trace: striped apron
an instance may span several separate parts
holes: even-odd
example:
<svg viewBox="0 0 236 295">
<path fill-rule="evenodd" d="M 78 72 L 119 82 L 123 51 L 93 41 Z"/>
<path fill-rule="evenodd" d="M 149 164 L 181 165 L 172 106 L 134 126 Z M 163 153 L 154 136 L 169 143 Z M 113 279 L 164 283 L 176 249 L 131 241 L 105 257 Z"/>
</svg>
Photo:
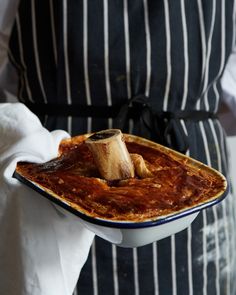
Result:
<svg viewBox="0 0 236 295">
<path fill-rule="evenodd" d="M 112 113 L 125 106 L 141 97 L 141 105 L 151 113 L 175 114 L 182 111 L 191 115 L 176 117 L 169 136 L 180 142 L 176 147 L 181 149 L 181 136 L 187 138 L 187 154 L 217 169 L 227 175 L 227 159 L 224 132 L 218 120 L 211 115 L 217 112 L 221 97 L 220 80 L 225 64 L 235 42 L 235 12 L 236 4 L 230 0 L 177 0 L 173 1 L 167 0 L 99 0 L 95 1 L 77 0 L 40 0 L 21 0 L 10 42 L 9 57 L 19 74 L 18 99 L 36 111 L 45 126 L 50 130 L 57 128 L 68 130 L 72 135 L 114 127 L 115 123 Z M 83 268 L 74 294 L 84 295 L 150 295 L 232 295 L 236 295 L 235 226 L 235 212 L 233 199 L 230 194 L 222 203 L 201 212 L 189 228 L 177 234 L 149 245 L 133 249 L 119 248 L 99 238 L 95 239 L 87 262 Z M 125 115 L 124 130 L 133 133 L 140 134 L 142 121 Z M 199 114 L 202 110 L 204 117 L 191 116 L 194 112 Z M 163 118 L 164 129 L 157 130 L 161 135 L 166 126 Z M 153 124 L 154 116 L 148 122 Z"/>
</svg>

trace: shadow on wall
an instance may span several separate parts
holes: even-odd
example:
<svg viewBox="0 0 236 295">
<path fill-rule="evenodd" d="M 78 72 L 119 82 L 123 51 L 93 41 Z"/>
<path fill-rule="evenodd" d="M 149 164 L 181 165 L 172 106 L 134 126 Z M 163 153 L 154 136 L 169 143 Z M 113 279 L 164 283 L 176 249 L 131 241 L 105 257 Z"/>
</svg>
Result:
<svg viewBox="0 0 236 295">
<path fill-rule="evenodd" d="M 219 112 L 219 119 L 225 130 L 227 135 L 227 141 L 229 152 L 229 160 L 231 175 L 232 183 L 234 191 L 235 196 L 236 194 L 236 144 L 236 118 L 235 116 L 227 106 L 226 104 L 221 104 Z"/>
<path fill-rule="evenodd" d="M 226 132 L 227 136 L 236 136 L 236 118 L 232 111 L 230 110 L 226 104 L 222 103 L 220 106 L 218 115 L 219 117 L 219 119 Z"/>
</svg>

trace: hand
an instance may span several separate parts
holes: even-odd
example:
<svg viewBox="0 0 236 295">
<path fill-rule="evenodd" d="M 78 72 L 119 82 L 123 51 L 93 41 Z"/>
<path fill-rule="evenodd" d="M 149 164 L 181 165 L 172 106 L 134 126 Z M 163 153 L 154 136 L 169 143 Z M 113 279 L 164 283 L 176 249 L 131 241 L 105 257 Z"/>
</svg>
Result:
<svg viewBox="0 0 236 295">
<path fill-rule="evenodd" d="M 95 234 L 86 228 L 78 219 L 70 214 L 59 214 L 52 203 L 18 182 L 12 175 L 18 161 L 45 162 L 57 156 L 58 146 L 62 139 L 69 136 L 65 131 L 55 131 L 51 133 L 43 128 L 38 118 L 27 109 L 23 104 L 0 104 L 0 225 L 0 234 L 1 238 L 0 249 L 0 268 L 2 272 L 0 278 L 0 289 L 2 294 L 15 295 L 55 295 L 71 295 L 73 291 L 81 269 L 86 259 Z"/>
</svg>

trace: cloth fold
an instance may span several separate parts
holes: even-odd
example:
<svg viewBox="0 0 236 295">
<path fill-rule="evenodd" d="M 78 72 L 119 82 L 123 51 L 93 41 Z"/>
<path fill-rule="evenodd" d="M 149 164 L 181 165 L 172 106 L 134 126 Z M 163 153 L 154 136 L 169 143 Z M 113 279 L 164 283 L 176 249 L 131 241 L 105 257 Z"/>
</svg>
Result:
<svg viewBox="0 0 236 295">
<path fill-rule="evenodd" d="M 112 242 L 116 242 L 122 239 L 120 232 L 95 226 L 81 220 L 77 217 L 62 209 L 58 210 L 55 205 L 40 195 L 16 180 L 12 176 L 18 161 L 29 161 L 41 163 L 49 160 L 57 156 L 58 146 L 61 140 L 70 136 L 67 132 L 60 130 L 50 132 L 43 127 L 38 118 L 21 103 L 0 104 L 0 208 L 0 267 L 1 271 L 0 280 L 0 294 L 17 295 L 68 295 L 72 294 L 82 268 L 87 258 L 95 233 Z"/>
</svg>

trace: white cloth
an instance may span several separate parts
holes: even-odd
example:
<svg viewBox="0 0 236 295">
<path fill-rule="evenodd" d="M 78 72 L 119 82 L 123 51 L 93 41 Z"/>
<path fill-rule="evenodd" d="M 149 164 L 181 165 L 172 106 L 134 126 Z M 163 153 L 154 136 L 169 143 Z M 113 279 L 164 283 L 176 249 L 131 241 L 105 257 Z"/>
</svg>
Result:
<svg viewBox="0 0 236 295">
<path fill-rule="evenodd" d="M 69 214 L 65 216 L 57 212 L 50 202 L 12 178 L 17 161 L 24 160 L 42 162 L 49 160 L 57 155 L 58 143 L 69 135 L 63 131 L 48 132 L 41 124 L 37 117 L 21 104 L 0 104 L 0 116 L 1 120 L 0 127 L 0 219 L 0 293 L 10 295 L 43 295 L 66 295 L 72 294 L 81 268 L 86 260 L 94 234 L 88 230 Z"/>
<path fill-rule="evenodd" d="M 52 203 L 12 177 L 17 161 L 45 162 L 57 156 L 58 146 L 61 140 L 69 136 L 66 132 L 57 130 L 51 133 L 44 128 L 37 117 L 22 104 L 18 103 L 10 104 L 0 104 L 0 225 L 0 294 L 5 295 L 71 295 L 76 284 L 81 269 L 86 260 L 94 235 L 87 227 L 111 241 L 121 241 L 121 234 L 119 230 L 105 229 L 91 225 L 82 221 L 77 217 L 69 213 L 62 215 L 63 210 L 58 210 Z"/>
</svg>

